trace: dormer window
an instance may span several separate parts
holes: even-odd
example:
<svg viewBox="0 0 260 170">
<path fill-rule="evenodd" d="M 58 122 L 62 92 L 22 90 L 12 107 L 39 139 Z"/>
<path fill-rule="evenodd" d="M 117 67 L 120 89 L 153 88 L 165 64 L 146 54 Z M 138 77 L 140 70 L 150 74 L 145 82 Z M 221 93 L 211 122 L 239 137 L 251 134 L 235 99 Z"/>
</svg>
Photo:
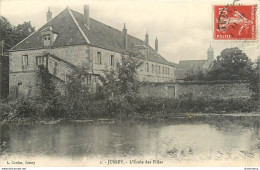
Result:
<svg viewBox="0 0 260 170">
<path fill-rule="evenodd" d="M 54 32 L 51 26 L 45 28 L 41 31 L 42 33 L 43 43 L 44 47 L 48 47 L 52 46 L 58 35 L 58 33 Z"/>
<path fill-rule="evenodd" d="M 44 46 L 50 46 L 51 44 L 51 39 L 50 34 L 46 34 L 48 35 L 44 35 Z"/>
</svg>

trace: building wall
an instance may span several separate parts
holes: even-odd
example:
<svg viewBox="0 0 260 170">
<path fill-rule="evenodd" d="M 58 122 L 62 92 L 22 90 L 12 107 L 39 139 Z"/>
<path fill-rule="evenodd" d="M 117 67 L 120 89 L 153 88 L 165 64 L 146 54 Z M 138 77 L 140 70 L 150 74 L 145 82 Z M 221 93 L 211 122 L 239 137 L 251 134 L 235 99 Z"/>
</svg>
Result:
<svg viewBox="0 0 260 170">
<path fill-rule="evenodd" d="M 151 61 L 142 60 L 144 64 L 142 66 L 138 71 L 139 76 L 141 81 L 154 82 L 174 82 L 175 78 L 174 77 L 175 72 L 175 68 L 171 66 L 158 63 Z M 153 69 L 152 70 L 152 65 L 155 68 Z M 167 69 L 170 71 L 166 72 L 166 70 Z M 160 70 L 159 72 L 159 68 L 160 66 Z M 164 67 L 164 72 L 163 70 Z M 147 64 L 148 62 L 148 66 Z M 156 68 L 158 69 L 155 69 Z"/>
<path fill-rule="evenodd" d="M 171 83 L 172 84 L 162 84 L 154 83 L 151 83 L 144 85 L 139 88 L 139 96 L 142 97 L 147 98 L 145 97 L 160 98 L 175 98 L 175 84 Z"/>
<path fill-rule="evenodd" d="M 9 74 L 10 90 L 10 96 L 13 97 L 17 97 L 22 94 L 26 96 L 36 95 L 39 94 L 39 87 L 41 82 L 41 78 L 37 72 L 32 71 L 30 72 L 11 73 Z"/>
<path fill-rule="evenodd" d="M 173 82 L 174 80 L 174 74 L 175 68 L 171 66 L 158 63 L 150 61 L 140 59 L 143 63 L 143 64 L 137 71 L 139 80 L 141 81 L 154 82 Z M 93 69 L 94 73 L 100 74 L 103 75 L 103 70 L 110 70 L 111 68 L 115 68 L 117 62 L 121 63 L 121 54 L 116 52 L 100 48 L 95 47 L 91 47 L 91 52 L 93 63 Z M 113 66 L 110 65 L 110 59 L 111 55 L 114 55 L 115 59 L 115 65 Z M 98 52 L 100 52 L 102 57 L 101 56 L 102 59 L 101 64 L 97 64 Z M 155 67 L 155 66 L 160 67 L 160 72 L 159 72 L 158 68 L 156 72 Z M 154 71 L 152 71 L 152 65 L 154 65 Z M 166 68 L 170 70 L 166 74 Z M 163 72 L 163 68 L 165 68 L 165 72 Z M 148 63 L 148 67 L 150 68 L 147 68 L 147 62 Z"/>
<path fill-rule="evenodd" d="M 116 52 L 100 48 L 96 47 L 90 47 L 91 51 L 92 60 L 93 66 L 93 71 L 94 73 L 103 75 L 103 71 L 106 70 L 110 70 L 112 68 L 116 68 L 116 63 L 121 62 L 121 54 Z M 114 65 L 112 66 L 111 67 L 110 60 L 112 54 L 114 57 Z M 98 52 L 102 53 L 101 54 L 101 64 L 98 63 Z"/>
<path fill-rule="evenodd" d="M 76 66 L 87 66 L 87 62 L 89 59 L 89 48 L 91 47 L 84 45 L 80 45 L 76 46 L 68 46 L 61 48 L 59 48 L 51 49 L 50 54 L 53 54 L 62 59 L 67 61 Z"/>
<path fill-rule="evenodd" d="M 77 66 L 81 66 L 82 64 L 86 64 L 89 57 L 89 47 L 84 45 L 80 45 L 76 46 L 71 46 L 59 48 L 51 49 L 44 49 L 34 50 L 20 51 L 10 52 L 10 72 L 24 71 L 28 71 L 37 70 L 36 59 L 37 58 L 34 57 L 43 55 L 47 53 L 53 54 Z M 22 56 L 24 55 L 28 55 L 28 61 L 29 65 L 26 68 L 22 69 Z"/>
<path fill-rule="evenodd" d="M 188 97 L 192 97 L 194 99 L 202 97 L 202 98 L 211 99 L 217 99 L 246 98 L 250 98 L 250 97 L 252 93 L 250 90 L 247 82 L 185 82 L 181 83 L 164 83 L 158 84 L 150 83 L 144 86 L 143 86 L 139 89 L 139 93 L 141 97 L 147 97 L 170 98 L 176 98 L 176 99 L 180 98 L 184 96 Z"/>
<path fill-rule="evenodd" d="M 26 94 L 28 93 L 24 87 L 29 86 L 37 86 L 38 81 L 33 81 L 28 77 L 33 74 L 34 78 L 37 75 L 38 67 L 36 64 L 36 56 L 42 56 L 47 53 L 53 54 L 58 57 L 79 67 L 84 66 L 88 68 L 92 73 L 97 74 L 104 75 L 104 70 L 109 70 L 116 67 L 116 63 L 121 61 L 121 55 L 120 53 L 104 49 L 101 48 L 83 45 L 76 46 L 71 46 L 59 48 L 51 49 L 45 49 L 22 51 L 10 52 L 10 89 L 12 86 L 12 89 L 18 85 L 18 83 L 22 83 L 24 85 L 19 89 Z M 140 59 L 144 63 L 142 67 L 138 70 L 138 76 L 140 81 L 155 82 L 174 82 L 174 67 Z M 57 76 L 63 80 L 65 80 L 66 74 L 70 72 L 64 64 L 60 63 L 58 72 Z M 97 77 L 93 76 L 91 79 L 91 84 L 95 92 L 96 86 L 100 83 Z M 22 66 L 22 55 L 28 55 L 28 66 Z M 101 54 L 101 64 L 97 63 L 97 57 L 99 51 Z M 114 64 L 115 65 L 111 66 L 110 62 L 112 54 L 114 57 Z M 168 68 L 169 70 L 167 73 L 163 72 L 163 68 Z M 160 65 L 160 71 L 155 69 L 156 64 L 158 69 Z M 147 62 L 149 65 L 149 71 L 147 68 Z M 152 70 L 152 65 L 154 65 L 154 72 Z M 55 70 L 50 69 L 50 73 Z"/>
<path fill-rule="evenodd" d="M 8 96 L 9 92 L 9 57 L 7 56 L 1 56 L 0 54 L 0 99 L 6 98 Z"/>
<path fill-rule="evenodd" d="M 10 86 L 10 91 L 16 89 L 17 89 L 18 84 L 22 84 L 23 85 L 19 85 L 19 93 L 23 93 L 27 95 L 28 91 L 27 86 L 30 90 L 31 86 L 37 88 L 38 87 L 40 78 L 38 72 L 38 67 L 36 64 L 36 56 L 41 56 L 47 53 L 53 54 L 77 66 L 79 66 L 86 65 L 89 57 L 89 46 L 80 45 L 78 46 L 71 46 L 62 48 L 50 49 L 42 49 L 36 50 L 20 51 L 10 52 L 9 64 L 10 68 L 9 82 Z M 24 55 L 28 55 L 28 66 L 23 67 L 22 62 L 22 56 Z M 58 76 L 65 76 L 63 75 L 66 71 L 66 67 L 61 67 L 59 68 L 64 70 L 59 70 L 60 75 Z M 37 91 L 33 90 L 32 93 L 29 90 L 29 95 Z"/>
<path fill-rule="evenodd" d="M 138 71 L 139 78 L 141 81 L 156 82 L 165 82 L 174 81 L 174 67 L 157 63 L 151 61 L 141 60 L 141 59 L 139 60 L 143 62 L 143 64 Z M 115 59 L 115 63 L 120 62 L 121 60 L 121 54 L 116 52 L 111 51 L 95 47 L 91 47 L 93 59 L 93 69 L 95 73 L 102 74 L 103 69 L 104 70 L 108 70 L 114 66 L 110 67 L 110 59 L 111 55 L 114 55 Z M 97 53 L 100 52 L 101 52 L 102 58 L 102 64 L 97 64 Z M 152 65 L 159 67 L 160 65 L 160 73 L 158 70 L 156 73 L 155 68 L 153 72 L 152 70 Z M 164 68 L 168 68 L 170 72 L 166 73 L 166 71 L 164 74 L 163 69 Z M 149 69 L 147 69 L 147 62 L 149 65 Z"/>
<path fill-rule="evenodd" d="M 232 81 L 234 82 L 224 82 L 194 83 L 185 83 L 177 84 L 176 89 L 176 97 L 179 97 L 184 94 L 189 95 L 190 95 L 194 98 L 202 97 L 205 98 L 223 99 L 238 98 L 250 98 L 250 97 L 252 93 L 249 88 L 249 84 L 245 82 L 238 82 Z"/>
</svg>

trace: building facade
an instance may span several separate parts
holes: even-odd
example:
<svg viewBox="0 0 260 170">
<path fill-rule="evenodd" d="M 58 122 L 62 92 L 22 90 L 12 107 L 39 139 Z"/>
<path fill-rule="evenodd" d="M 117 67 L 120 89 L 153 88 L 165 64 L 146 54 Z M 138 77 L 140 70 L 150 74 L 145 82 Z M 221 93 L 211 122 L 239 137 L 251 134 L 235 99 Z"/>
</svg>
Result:
<svg viewBox="0 0 260 170">
<path fill-rule="evenodd" d="M 53 18 L 49 8 L 47 15 L 47 23 L 19 43 L 11 49 L 9 54 L 10 58 L 10 89 L 18 89 L 19 93 L 23 93 L 29 95 L 37 93 L 38 88 L 41 82 L 41 78 L 39 74 L 39 66 L 43 66 L 47 68 L 52 75 L 64 82 L 66 82 L 69 74 L 76 68 L 82 67 L 86 68 L 88 72 L 87 83 L 91 86 L 93 91 L 96 91 L 96 88 L 100 83 L 97 76 L 104 75 L 104 71 L 115 67 L 117 62 L 121 62 L 122 55 L 128 57 L 133 51 L 136 55 L 135 57 L 144 63 L 138 71 L 138 77 L 140 81 L 155 82 L 173 82 L 175 67 L 158 53 L 158 39 L 155 40 L 155 50 L 149 44 L 149 36 L 147 32 L 144 41 L 127 34 L 127 30 L 125 24 L 121 31 L 104 24 L 89 17 L 89 8 L 86 4 L 84 7 L 84 14 L 79 13 L 69 8 L 67 8 Z"/>
<path fill-rule="evenodd" d="M 184 80 L 187 76 L 189 74 L 195 74 L 199 72 L 204 72 L 204 73 L 208 71 L 213 67 L 214 63 L 213 64 L 214 58 L 214 50 L 211 46 L 211 43 L 210 46 L 207 51 L 207 60 L 183 60 L 179 61 L 179 63 L 176 70 L 175 75 L 176 80 Z"/>
</svg>

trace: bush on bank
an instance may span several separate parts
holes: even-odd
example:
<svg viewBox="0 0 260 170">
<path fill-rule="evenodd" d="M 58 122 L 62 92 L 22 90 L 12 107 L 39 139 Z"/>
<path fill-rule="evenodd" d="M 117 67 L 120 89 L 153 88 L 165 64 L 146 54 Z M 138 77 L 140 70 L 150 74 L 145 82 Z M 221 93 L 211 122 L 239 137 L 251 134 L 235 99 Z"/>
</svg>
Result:
<svg viewBox="0 0 260 170">
<path fill-rule="evenodd" d="M 73 116 L 71 110 L 66 110 L 67 106 L 66 102 L 64 98 L 60 99 L 59 105 L 54 105 L 48 102 L 40 102 L 35 98 L 20 98 L 9 101 L 0 103 L 1 116 L 1 120 L 14 121 L 25 118 L 32 121 L 39 120 L 62 119 L 86 119 L 107 118 L 111 118 L 123 120 L 135 119 L 136 120 L 155 120 L 160 121 L 172 116 L 190 113 L 218 113 L 216 114 L 251 112 L 257 111 L 258 107 L 258 101 L 249 99 L 234 99 L 224 100 L 218 99 L 214 100 L 196 99 L 187 99 L 183 100 L 175 99 L 161 99 L 149 98 L 141 99 L 139 98 L 131 105 L 121 99 L 116 99 L 111 101 L 105 100 L 94 100 L 88 103 L 85 108 L 80 107 L 74 108 L 81 113 L 76 115 L 77 117 Z"/>
<path fill-rule="evenodd" d="M 139 105 L 137 112 L 157 112 L 162 111 L 166 113 L 199 113 L 197 112 L 206 113 L 220 113 L 247 112 L 251 112 L 256 111 L 258 107 L 258 103 L 256 100 L 246 99 L 230 99 L 226 100 L 220 99 L 212 99 L 210 100 L 201 98 L 197 99 L 186 99 L 182 100 L 178 99 L 160 99 L 146 98 L 148 99 L 143 99 L 138 101 Z"/>
</svg>

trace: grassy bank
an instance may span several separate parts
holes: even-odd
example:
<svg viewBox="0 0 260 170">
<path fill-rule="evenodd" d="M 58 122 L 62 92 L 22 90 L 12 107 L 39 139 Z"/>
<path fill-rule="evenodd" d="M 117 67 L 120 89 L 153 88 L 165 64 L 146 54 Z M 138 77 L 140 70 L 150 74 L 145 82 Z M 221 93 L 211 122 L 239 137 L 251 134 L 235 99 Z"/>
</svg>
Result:
<svg viewBox="0 0 260 170">
<path fill-rule="evenodd" d="M 79 104 L 77 109 L 73 108 L 73 110 L 69 109 L 66 103 L 61 99 L 52 103 L 39 101 L 35 98 L 21 98 L 8 101 L 4 101 L 0 103 L 0 108 L 1 112 L 0 117 L 1 121 L 5 121 L 26 122 L 30 121 L 32 122 L 46 120 L 55 120 L 60 119 L 65 120 L 94 119 L 106 118 L 124 120 L 146 120 L 161 121 L 171 117 L 183 115 L 186 116 L 193 113 L 213 113 L 217 114 L 238 113 L 249 113 L 258 111 L 258 101 L 249 99 L 240 99 L 218 100 L 192 99 L 162 99 L 148 98 L 144 99 L 138 98 L 130 104 L 122 100 L 115 100 L 111 99 L 107 100 L 98 100 L 88 101 L 83 108 Z"/>
</svg>

